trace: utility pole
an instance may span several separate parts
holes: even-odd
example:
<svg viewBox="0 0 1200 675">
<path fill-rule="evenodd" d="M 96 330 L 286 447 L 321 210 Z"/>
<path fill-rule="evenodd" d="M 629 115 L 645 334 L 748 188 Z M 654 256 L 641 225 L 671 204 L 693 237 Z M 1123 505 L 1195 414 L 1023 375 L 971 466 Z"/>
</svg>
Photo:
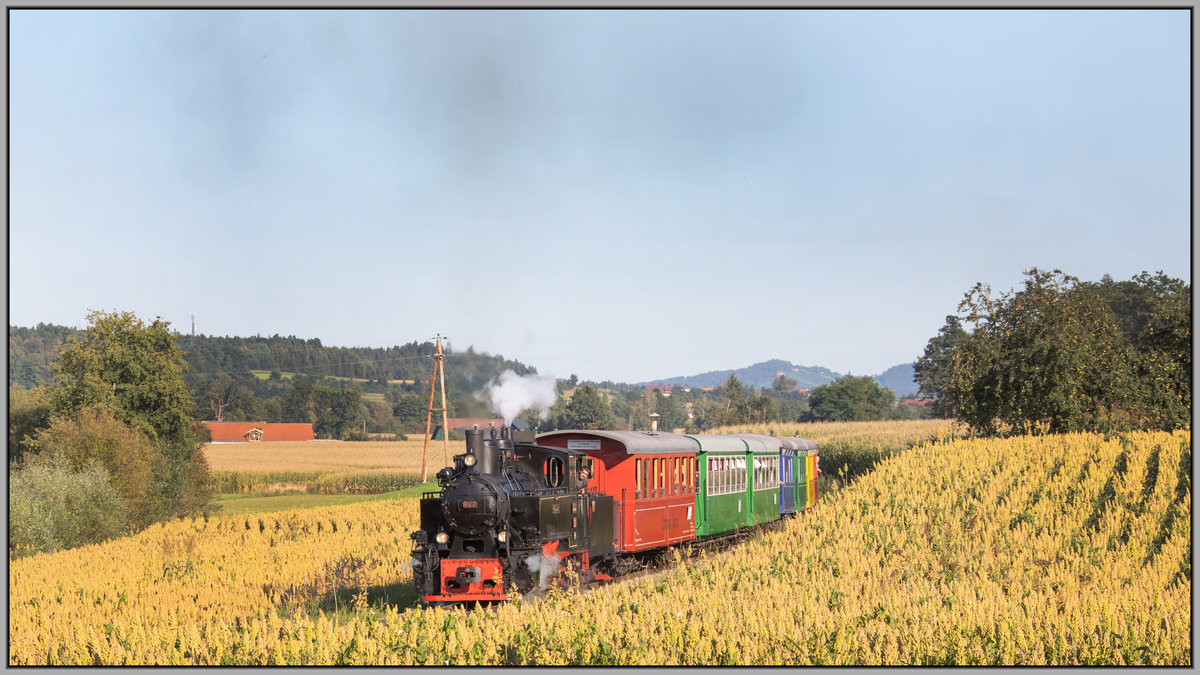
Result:
<svg viewBox="0 0 1200 675">
<path fill-rule="evenodd" d="M 443 354 L 441 341 L 443 337 L 438 334 L 435 338 L 436 342 L 434 358 L 435 363 L 433 376 L 431 380 L 431 386 L 423 453 L 422 483 L 427 483 L 428 463 L 427 454 L 430 437 L 430 430 L 433 412 L 441 411 L 443 420 L 444 466 L 450 466 L 448 442 L 449 429 L 446 413 L 447 408 L 445 394 Z M 440 382 L 441 388 L 441 408 L 434 409 L 433 404 L 435 386 Z"/>
</svg>

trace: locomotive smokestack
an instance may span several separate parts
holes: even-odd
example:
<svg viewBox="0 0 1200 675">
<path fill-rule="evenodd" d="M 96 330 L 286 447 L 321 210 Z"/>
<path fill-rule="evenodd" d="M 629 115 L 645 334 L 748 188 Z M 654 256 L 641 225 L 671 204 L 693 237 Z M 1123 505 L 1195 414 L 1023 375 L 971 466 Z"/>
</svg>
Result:
<svg viewBox="0 0 1200 675">
<path fill-rule="evenodd" d="M 651 423 L 651 433 L 657 433 L 658 427 L 658 418 L 661 416 L 656 413 L 650 413 Z"/>
<path fill-rule="evenodd" d="M 471 429 L 465 430 L 464 433 L 466 440 L 466 448 L 469 453 L 475 455 L 478 460 L 482 460 L 483 448 L 483 431 L 476 425 Z M 482 465 L 480 468 L 482 474 Z"/>
<path fill-rule="evenodd" d="M 476 471 L 482 475 L 493 475 L 497 474 L 498 456 L 498 446 L 494 440 L 484 439 L 484 431 L 479 429 L 478 425 L 474 425 L 472 429 L 465 431 L 467 451 L 476 457 Z"/>
</svg>

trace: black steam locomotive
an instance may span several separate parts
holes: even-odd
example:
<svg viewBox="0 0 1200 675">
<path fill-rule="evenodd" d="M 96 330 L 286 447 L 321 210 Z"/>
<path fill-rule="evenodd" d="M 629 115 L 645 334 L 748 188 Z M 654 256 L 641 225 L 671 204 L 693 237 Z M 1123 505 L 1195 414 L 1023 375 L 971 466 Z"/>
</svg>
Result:
<svg viewBox="0 0 1200 675">
<path fill-rule="evenodd" d="M 436 476 L 442 491 L 425 493 L 420 503 L 420 528 L 411 534 L 414 543 L 413 560 L 414 583 L 422 600 L 427 604 L 506 600 L 513 589 L 523 594 L 544 585 L 569 561 L 584 575 L 596 575 L 592 562 L 613 553 L 613 497 L 588 488 L 588 479 L 594 475 L 593 459 L 582 452 L 536 445 L 534 432 L 471 429 L 466 431 L 466 453 L 454 456 L 454 466 L 442 469 Z"/>
</svg>

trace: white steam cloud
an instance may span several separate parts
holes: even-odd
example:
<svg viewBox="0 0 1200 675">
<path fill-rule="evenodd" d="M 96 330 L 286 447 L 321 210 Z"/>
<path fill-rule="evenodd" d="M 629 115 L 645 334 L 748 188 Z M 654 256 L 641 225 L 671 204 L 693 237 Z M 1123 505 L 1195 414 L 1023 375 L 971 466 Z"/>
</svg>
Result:
<svg viewBox="0 0 1200 675">
<path fill-rule="evenodd" d="M 551 376 L 526 375 L 521 377 L 511 370 L 505 370 L 497 380 L 489 384 L 486 389 L 491 402 L 490 410 L 503 417 L 507 426 L 521 413 L 528 410 L 536 410 L 543 421 L 548 417 L 550 408 L 557 399 L 556 379 Z"/>
<path fill-rule="evenodd" d="M 555 555 L 544 556 L 541 552 L 535 552 L 524 560 L 524 562 L 531 574 L 536 572 L 539 576 L 539 584 L 538 589 L 542 591 L 546 590 L 549 586 L 550 581 L 554 576 L 558 574 L 561 568 L 561 560 Z"/>
</svg>

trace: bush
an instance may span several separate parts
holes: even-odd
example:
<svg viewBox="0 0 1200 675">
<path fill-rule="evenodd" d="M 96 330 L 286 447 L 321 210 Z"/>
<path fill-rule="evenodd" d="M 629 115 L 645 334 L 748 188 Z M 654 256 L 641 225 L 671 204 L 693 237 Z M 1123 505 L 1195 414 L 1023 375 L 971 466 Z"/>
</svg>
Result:
<svg viewBox="0 0 1200 675">
<path fill-rule="evenodd" d="M 10 469 L 9 490 L 9 557 L 16 558 L 40 552 L 50 552 L 103 541 L 122 535 L 129 530 L 129 510 L 121 496 L 110 483 L 107 471 L 96 461 L 89 462 L 78 472 L 72 470 L 70 458 L 61 455 L 56 457 L 31 457 L 21 468 Z"/>
<path fill-rule="evenodd" d="M 89 462 L 96 461 L 107 471 L 111 485 L 128 504 L 133 527 L 140 528 L 154 521 L 156 513 L 149 500 L 149 488 L 153 469 L 162 463 L 148 439 L 142 433 L 121 421 L 108 411 L 83 408 L 69 417 L 56 419 L 36 436 L 36 450 L 45 457 L 65 457 L 73 471 L 81 471 Z"/>
</svg>

